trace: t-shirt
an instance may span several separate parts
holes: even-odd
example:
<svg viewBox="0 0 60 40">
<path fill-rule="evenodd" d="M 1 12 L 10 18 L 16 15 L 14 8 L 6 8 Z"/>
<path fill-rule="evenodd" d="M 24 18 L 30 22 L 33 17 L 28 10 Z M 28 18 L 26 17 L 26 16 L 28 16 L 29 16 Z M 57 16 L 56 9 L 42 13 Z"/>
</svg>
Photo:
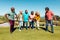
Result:
<svg viewBox="0 0 60 40">
<path fill-rule="evenodd" d="M 34 19 L 37 21 L 40 21 L 40 15 L 37 16 L 36 14 Z"/>
<path fill-rule="evenodd" d="M 44 17 L 48 20 L 52 20 L 53 19 L 53 15 L 55 15 L 51 12 L 53 11 L 49 11 L 44 15 L 47 17 Z"/>
<path fill-rule="evenodd" d="M 16 15 L 16 13 L 11 12 L 9 13 L 8 14 L 8 19 L 10 20 L 14 20 L 14 15 Z"/>
<path fill-rule="evenodd" d="M 36 15 L 30 15 L 30 19 L 31 17 L 30 21 L 34 21 L 33 20 L 35 16 Z"/>
<path fill-rule="evenodd" d="M 28 21 L 29 17 L 29 14 L 27 13 L 28 14 L 24 13 L 23 15 L 23 19 L 24 21 Z"/>
<path fill-rule="evenodd" d="M 20 15 L 20 21 L 23 21 L 23 15 Z"/>
</svg>

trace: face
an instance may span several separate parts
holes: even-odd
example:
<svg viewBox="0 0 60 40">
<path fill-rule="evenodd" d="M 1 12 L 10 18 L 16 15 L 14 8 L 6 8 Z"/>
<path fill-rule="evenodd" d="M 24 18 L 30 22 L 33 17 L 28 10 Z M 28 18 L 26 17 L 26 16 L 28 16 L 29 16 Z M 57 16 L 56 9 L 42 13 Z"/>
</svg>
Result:
<svg viewBox="0 0 60 40">
<path fill-rule="evenodd" d="M 45 11 L 48 12 L 49 10 L 48 6 L 47 8 L 46 6 Z"/>
<path fill-rule="evenodd" d="M 47 12 L 50 10 L 45 10 Z"/>
<path fill-rule="evenodd" d="M 37 10 L 36 15 L 39 15 L 39 12 Z"/>
<path fill-rule="evenodd" d="M 28 12 L 28 10 L 25 10 L 26 15 Z"/>
<path fill-rule="evenodd" d="M 31 15 L 34 15 L 34 11 L 33 12 L 32 10 Z"/>
<path fill-rule="evenodd" d="M 15 12 L 15 8 L 12 7 L 11 10 L 11 12 Z"/>
<path fill-rule="evenodd" d="M 20 11 L 20 14 L 22 14 L 22 11 Z"/>
</svg>

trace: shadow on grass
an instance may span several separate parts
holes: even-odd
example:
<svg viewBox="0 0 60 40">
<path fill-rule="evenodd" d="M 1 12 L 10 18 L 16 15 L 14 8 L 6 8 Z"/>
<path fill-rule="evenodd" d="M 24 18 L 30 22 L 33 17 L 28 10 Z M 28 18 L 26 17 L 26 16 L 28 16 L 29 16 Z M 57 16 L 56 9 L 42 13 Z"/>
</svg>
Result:
<svg viewBox="0 0 60 40">
<path fill-rule="evenodd" d="M 42 30 L 47 31 L 51 33 L 53 33 L 49 30 L 46 30 L 46 28 L 42 27 L 40 27 Z M 12 34 L 16 29 L 19 29 L 19 27 L 15 27 L 13 31 L 12 30 Z M 26 27 L 21 27 L 24 28 Z"/>
<path fill-rule="evenodd" d="M 46 30 L 46 28 L 41 27 L 39 27 L 45 31 L 47 31 L 51 33 L 53 33 L 49 30 Z"/>
<path fill-rule="evenodd" d="M 17 29 L 19 29 L 19 27 L 15 27 L 12 32 L 12 33 Z M 21 28 L 24 29 L 22 28 L 26 28 L 22 26 Z"/>
</svg>

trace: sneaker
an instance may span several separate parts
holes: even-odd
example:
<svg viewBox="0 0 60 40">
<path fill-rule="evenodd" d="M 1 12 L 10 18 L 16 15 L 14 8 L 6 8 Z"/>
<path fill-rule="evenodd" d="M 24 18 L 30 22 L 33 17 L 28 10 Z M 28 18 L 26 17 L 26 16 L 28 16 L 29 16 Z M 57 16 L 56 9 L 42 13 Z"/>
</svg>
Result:
<svg viewBox="0 0 60 40">
<path fill-rule="evenodd" d="M 53 33 L 55 32 L 50 32 Z"/>
<path fill-rule="evenodd" d="M 19 31 L 21 31 L 20 29 Z"/>
<path fill-rule="evenodd" d="M 39 27 L 38 30 L 40 29 Z"/>
</svg>

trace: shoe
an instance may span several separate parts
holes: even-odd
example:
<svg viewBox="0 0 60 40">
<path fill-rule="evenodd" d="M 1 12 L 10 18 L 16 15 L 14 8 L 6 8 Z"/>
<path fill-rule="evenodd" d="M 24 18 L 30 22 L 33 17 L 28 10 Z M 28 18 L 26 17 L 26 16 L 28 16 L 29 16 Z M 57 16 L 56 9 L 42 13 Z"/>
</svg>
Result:
<svg viewBox="0 0 60 40">
<path fill-rule="evenodd" d="M 40 29 L 39 27 L 38 30 Z"/>
<path fill-rule="evenodd" d="M 19 31 L 21 31 L 20 29 Z"/>
<path fill-rule="evenodd" d="M 53 33 L 55 32 L 50 32 Z"/>
</svg>

